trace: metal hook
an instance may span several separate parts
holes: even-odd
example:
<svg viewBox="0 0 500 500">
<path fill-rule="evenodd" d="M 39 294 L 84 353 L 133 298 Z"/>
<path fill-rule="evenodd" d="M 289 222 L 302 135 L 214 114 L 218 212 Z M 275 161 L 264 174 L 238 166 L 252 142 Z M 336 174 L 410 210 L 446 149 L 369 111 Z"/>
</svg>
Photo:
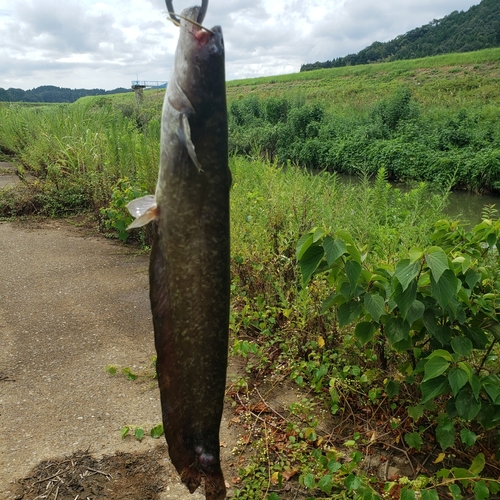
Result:
<svg viewBox="0 0 500 500">
<path fill-rule="evenodd" d="M 173 6 L 173 0 L 164 0 L 166 1 L 166 5 L 170 16 L 175 25 L 179 25 L 180 23 L 180 19 L 173 13 L 175 12 Z M 198 15 L 197 21 L 200 25 L 202 23 L 206 14 L 208 5 L 208 0 L 202 0 L 202 3 L 200 11 Z"/>
</svg>

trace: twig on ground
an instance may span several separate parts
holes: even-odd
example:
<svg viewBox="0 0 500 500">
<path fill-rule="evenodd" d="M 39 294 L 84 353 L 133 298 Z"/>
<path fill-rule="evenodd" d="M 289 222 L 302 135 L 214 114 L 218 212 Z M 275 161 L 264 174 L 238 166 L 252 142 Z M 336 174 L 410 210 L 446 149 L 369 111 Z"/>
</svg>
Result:
<svg viewBox="0 0 500 500">
<path fill-rule="evenodd" d="M 51 476 L 47 477 L 48 478 L 41 479 L 33 483 L 34 484 L 38 484 L 47 481 L 56 477 L 62 473 L 69 471 L 69 469 L 68 467 L 65 471 L 60 470 Z"/>
<path fill-rule="evenodd" d="M 112 477 L 113 476 L 109 473 L 104 472 L 88 467 L 87 466 L 87 470 L 95 473 L 104 475 L 109 481 Z"/>
<path fill-rule="evenodd" d="M 414 479 L 416 477 L 416 473 L 410 458 L 407 452 L 404 448 L 400 448 L 388 443 L 384 443 L 384 445 L 385 445 L 401 452 L 405 455 L 412 470 L 413 475 Z"/>
</svg>

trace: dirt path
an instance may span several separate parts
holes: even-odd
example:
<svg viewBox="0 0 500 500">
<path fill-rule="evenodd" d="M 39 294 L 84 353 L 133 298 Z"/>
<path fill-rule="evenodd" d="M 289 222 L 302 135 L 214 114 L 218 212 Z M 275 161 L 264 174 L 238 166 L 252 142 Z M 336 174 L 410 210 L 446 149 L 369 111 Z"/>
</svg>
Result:
<svg viewBox="0 0 500 500">
<path fill-rule="evenodd" d="M 20 180 L 17 174 L 17 170 L 11 163 L 0 161 L 0 189 L 13 186 L 19 183 Z"/>
<path fill-rule="evenodd" d="M 198 499 L 205 497 L 200 493 L 190 495 L 181 483 L 166 454 L 163 437 L 159 440 L 147 438 L 140 442 L 130 436 L 121 441 L 119 428 L 128 424 L 142 426 L 147 430 L 161 421 L 158 390 L 155 381 L 131 382 L 120 376 L 111 376 L 104 371 L 107 364 L 126 366 L 139 373 L 150 370 L 154 347 L 148 298 L 147 257 L 102 237 L 72 221 L 30 221 L 0 224 L 0 499 L 33 498 L 21 495 L 18 481 L 43 460 L 59 460 L 80 450 L 88 450 L 95 457 L 125 452 L 143 456 L 160 465 L 160 491 L 158 498 Z M 221 450 L 226 467 L 231 458 L 231 450 L 237 439 L 226 417 L 221 426 L 221 441 L 227 445 Z M 88 498 L 123 498 L 110 493 L 105 497 L 93 496 Z M 226 481 L 230 483 L 231 471 L 225 470 Z M 148 482 L 147 474 L 140 480 Z"/>
</svg>

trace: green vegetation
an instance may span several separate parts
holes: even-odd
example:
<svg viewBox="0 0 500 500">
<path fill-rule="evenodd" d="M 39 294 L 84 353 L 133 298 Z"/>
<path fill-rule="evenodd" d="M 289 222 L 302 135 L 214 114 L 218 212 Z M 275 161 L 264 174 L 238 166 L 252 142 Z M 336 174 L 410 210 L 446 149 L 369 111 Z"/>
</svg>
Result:
<svg viewBox="0 0 500 500">
<path fill-rule="evenodd" d="M 358 53 L 340 57 L 330 61 L 305 64 L 301 66 L 301 71 L 308 71 L 323 68 L 328 68 L 398 60 L 411 59 L 449 53 L 467 52 L 500 46 L 500 5 L 497 0 L 482 0 L 480 4 L 473 6 L 466 12 L 455 11 L 441 19 L 433 21 L 419 28 L 414 29 L 386 43 L 375 42 Z"/>
<path fill-rule="evenodd" d="M 98 213 L 101 208 L 109 205 L 114 186 L 121 177 L 134 179 L 135 189 L 153 193 L 156 182 L 159 154 L 160 125 L 156 98 L 138 111 L 133 101 L 123 101 L 120 95 L 115 101 L 104 97 L 82 99 L 71 105 L 58 105 L 37 107 L 11 106 L 0 107 L 0 147 L 4 152 L 16 155 L 21 176 L 28 172 L 36 177 L 35 181 L 26 185 L 24 190 L 4 193 L 0 199 L 0 211 L 5 215 L 11 215 L 34 212 L 55 216 L 91 209 Z"/>
<path fill-rule="evenodd" d="M 500 225 L 495 209 L 489 208 L 477 226 L 467 230 L 459 222 L 442 220 L 447 190 L 452 184 L 479 189 L 500 189 L 499 48 L 477 53 L 313 72 L 229 83 L 232 244 L 231 354 L 244 365 L 228 391 L 244 434 L 235 451 L 235 497 L 252 499 L 331 498 L 374 498 L 434 499 L 447 494 L 454 498 L 493 498 L 497 493 L 499 388 L 497 296 L 499 292 L 498 251 Z M 90 210 L 96 215 L 101 230 L 124 241 L 131 237 L 147 248 L 151 229 L 125 230 L 131 218 L 124 207 L 130 199 L 154 191 L 158 166 L 162 92 L 152 91 L 139 106 L 132 95 L 81 99 L 72 105 L 35 106 L 0 106 L 0 150 L 15 157 L 23 183 L 20 188 L 0 192 L 0 212 L 3 217 L 34 213 L 56 216 Z M 367 471 L 367 459 L 375 455 L 390 463 L 390 451 L 408 460 L 408 469 L 382 475 Z M 282 383 L 299 391 L 301 396 L 278 412 L 266 396 Z M 160 437 L 163 428 L 128 425 L 121 435 Z M 404 192 L 387 183 L 392 178 L 416 180 Z M 134 381 L 138 375 L 128 368 L 107 367 Z M 356 183 L 340 183 L 337 171 L 355 174 Z"/>
<path fill-rule="evenodd" d="M 500 189 L 500 91 L 500 48 L 474 54 L 477 60 L 484 59 L 470 68 L 471 55 L 442 56 L 423 60 L 317 71 L 304 74 L 303 81 L 296 75 L 277 77 L 272 81 L 248 82 L 229 87 L 230 103 L 230 148 L 236 154 L 261 155 L 284 163 L 288 161 L 311 168 L 354 174 L 361 169 L 373 175 L 383 166 L 392 180 L 424 180 L 436 186 L 452 187 L 494 191 Z M 432 66 L 439 61 L 440 67 Z"/>
</svg>

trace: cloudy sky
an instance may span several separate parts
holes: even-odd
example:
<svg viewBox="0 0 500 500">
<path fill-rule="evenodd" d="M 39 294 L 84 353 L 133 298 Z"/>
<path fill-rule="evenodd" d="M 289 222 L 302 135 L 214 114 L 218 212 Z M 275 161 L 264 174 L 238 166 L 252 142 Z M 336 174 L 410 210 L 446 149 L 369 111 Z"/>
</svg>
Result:
<svg viewBox="0 0 500 500">
<path fill-rule="evenodd" d="M 132 80 L 168 80 L 177 38 L 177 28 L 168 21 L 164 0 L 0 0 L 0 87 L 29 89 L 42 85 L 53 85 L 72 88 L 104 88 L 129 87 Z M 298 72 L 302 63 L 328 60 L 356 52 L 376 41 L 386 41 L 456 10 L 467 10 L 481 0 L 210 0 L 204 25 L 208 27 L 218 24 L 223 28 L 226 50 L 226 71 L 228 80 L 259 76 Z M 176 11 L 197 3 L 193 0 L 173 0 Z"/>
</svg>

